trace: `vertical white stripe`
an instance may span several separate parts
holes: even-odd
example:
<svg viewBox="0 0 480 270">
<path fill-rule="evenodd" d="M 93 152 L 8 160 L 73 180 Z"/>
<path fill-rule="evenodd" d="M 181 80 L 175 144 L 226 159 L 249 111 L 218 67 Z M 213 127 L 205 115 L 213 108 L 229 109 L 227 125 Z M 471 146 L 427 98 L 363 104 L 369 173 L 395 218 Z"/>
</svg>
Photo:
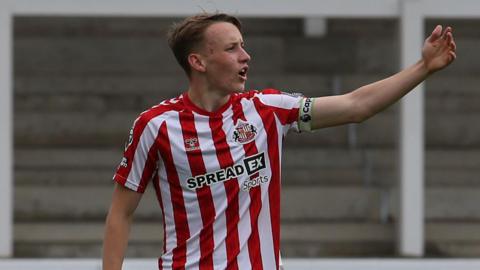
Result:
<svg viewBox="0 0 480 270">
<path fill-rule="evenodd" d="M 276 265 L 273 240 L 272 233 L 270 210 L 269 200 L 268 185 L 261 185 L 262 203 L 262 208 L 260 212 L 259 217 L 258 227 L 260 238 L 260 245 L 263 265 L 263 269 L 276 269 Z"/>
<path fill-rule="evenodd" d="M 285 135 L 284 133 L 284 137 L 288 131 L 288 129 L 289 125 L 283 126 L 282 124 L 276 115 L 273 116 L 275 116 L 274 118 L 276 123 L 277 131 L 279 136 L 277 141 L 278 145 L 279 165 L 280 170 L 279 174 L 279 178 L 280 182 L 280 184 L 282 179 L 281 175 L 282 161 L 283 137 L 280 136 L 281 133 L 284 129 Z"/>
<path fill-rule="evenodd" d="M 270 159 L 268 155 L 268 149 L 266 129 L 264 128 L 262 119 L 256 110 L 252 101 L 241 100 L 244 108 L 246 118 L 249 123 L 253 123 L 256 125 L 258 133 L 255 142 L 259 152 L 264 152 L 265 155 L 266 169 L 262 170 L 261 176 L 268 176 L 269 182 L 260 185 L 261 187 L 262 208 L 259 214 L 258 224 L 258 228 L 260 240 L 260 248 L 262 256 L 263 269 L 276 269 L 276 265 L 274 251 L 271 222 L 268 189 L 271 179 L 271 174 Z"/>
<path fill-rule="evenodd" d="M 248 239 L 251 235 L 250 212 L 250 196 L 248 191 L 243 191 L 241 188 L 242 183 L 250 178 L 246 175 L 244 175 L 238 179 L 239 191 L 238 202 L 239 200 L 239 219 L 238 228 L 239 246 L 240 250 L 237 259 L 239 269 L 251 269 L 251 265 L 250 260 L 248 246 Z M 246 154 L 242 144 L 233 142 L 233 131 L 234 129 L 233 118 L 227 116 L 233 116 L 233 112 L 229 109 L 224 114 L 224 120 L 223 130 L 227 137 L 227 143 L 229 146 L 234 164 L 240 164 L 245 156 Z"/>
<path fill-rule="evenodd" d="M 171 198 L 170 188 L 167 177 L 166 172 L 166 168 L 163 162 L 159 162 L 159 183 L 162 200 L 164 217 L 165 217 L 164 223 L 165 225 L 165 244 L 166 252 L 162 257 L 164 269 L 167 269 L 172 266 L 173 260 L 173 255 L 172 251 L 176 244 L 176 234 L 174 218 L 174 213 Z"/>
<path fill-rule="evenodd" d="M 214 269 L 225 269 L 227 265 L 226 238 L 227 234 L 226 215 L 226 211 L 228 203 L 228 199 L 226 193 L 223 183 L 216 183 L 209 186 L 211 191 L 216 217 L 213 226 L 214 246 L 213 259 Z M 200 146 L 205 166 L 207 172 L 213 172 L 220 169 L 220 165 L 217 156 L 211 130 L 209 123 L 209 117 L 194 113 L 195 125 L 197 132 Z"/>
<path fill-rule="evenodd" d="M 186 259 L 186 269 L 198 269 L 200 254 L 200 232 L 203 226 L 198 202 L 196 192 L 187 188 L 185 183 L 187 178 L 191 177 L 191 173 L 187 155 L 186 153 L 180 121 L 178 112 L 175 115 L 169 118 L 169 122 L 168 133 L 174 162 L 177 172 L 182 190 L 190 234 L 190 238 L 187 242 Z"/>
<path fill-rule="evenodd" d="M 154 143 L 160 127 L 165 118 L 165 113 L 151 119 L 144 129 L 140 136 L 138 144 L 135 150 L 135 152 L 132 162 L 132 166 L 127 178 L 126 186 L 134 190 L 137 190 L 140 183 L 143 172 L 145 168 L 145 164 L 148 157 L 148 153 L 150 149 Z M 138 124 L 136 119 L 134 125 Z"/>
</svg>

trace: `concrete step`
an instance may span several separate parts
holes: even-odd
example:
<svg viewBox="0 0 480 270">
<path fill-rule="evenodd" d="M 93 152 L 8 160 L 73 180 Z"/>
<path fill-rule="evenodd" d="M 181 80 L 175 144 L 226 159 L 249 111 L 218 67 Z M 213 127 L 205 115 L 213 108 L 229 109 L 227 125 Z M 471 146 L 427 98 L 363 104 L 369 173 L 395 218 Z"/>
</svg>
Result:
<svg viewBox="0 0 480 270">
<path fill-rule="evenodd" d="M 314 164 L 309 168 L 297 168 L 285 165 L 282 174 L 282 179 L 283 185 L 313 185 L 336 186 L 354 185 L 359 186 L 363 185 L 384 186 L 391 186 L 396 184 L 397 180 L 396 168 L 392 167 L 381 167 L 374 163 L 369 164 L 367 163 L 357 167 L 354 165 L 345 168 L 331 167 L 317 168 Z M 109 185 L 115 168 L 112 164 L 111 168 L 58 168 L 45 168 L 17 169 L 15 172 L 15 181 L 16 185 L 43 185 L 47 186 L 66 185 Z M 460 186 L 464 186 L 468 185 L 475 186 L 480 184 L 479 180 L 476 176 L 480 171 L 476 169 L 447 168 L 447 169 L 438 168 L 432 169 L 431 168 L 426 170 L 426 185 L 431 186 L 439 185 Z M 284 164 L 289 162 L 287 159 Z"/>
<path fill-rule="evenodd" d="M 99 112 L 125 110 L 140 112 L 165 99 L 177 96 L 188 88 L 186 79 L 183 75 L 175 76 L 156 76 L 140 76 L 126 77 L 112 76 L 96 77 L 92 76 L 86 77 L 79 76 L 63 77 L 15 76 L 15 111 L 20 112 L 50 112 L 79 111 Z M 271 87 L 293 92 L 300 92 L 307 96 L 326 96 L 336 94 L 333 88 L 338 88 L 341 93 L 346 93 L 354 89 L 382 78 L 382 76 L 356 75 L 341 75 L 326 76 L 310 74 L 266 74 L 259 73 L 252 75 L 246 87 L 250 89 L 262 89 Z M 480 94 L 476 89 L 479 82 L 478 78 L 467 76 L 441 76 L 436 74 L 427 81 L 426 98 L 426 108 L 427 116 L 438 113 L 469 113 L 480 112 L 479 102 Z M 398 109 L 394 107 L 387 110 L 394 112 Z"/>
<path fill-rule="evenodd" d="M 383 37 L 377 38 L 373 38 L 365 36 L 356 37 L 350 36 L 328 36 L 320 38 L 288 38 L 285 42 L 286 49 L 289 53 L 285 55 L 286 59 L 286 71 L 290 73 L 303 73 L 320 72 L 324 74 L 352 73 L 357 72 L 371 74 L 382 74 L 383 76 L 395 73 L 399 70 L 399 42 L 394 38 L 389 38 Z M 439 73 L 447 75 L 478 75 L 480 55 L 475 50 L 479 45 L 480 41 L 476 38 L 472 38 L 457 36 L 456 40 L 458 56 L 464 55 L 469 57 L 458 57 L 454 64 Z"/>
<path fill-rule="evenodd" d="M 108 38 L 98 37 L 87 38 L 79 37 L 61 37 L 55 38 L 33 37 L 17 38 L 14 43 L 14 74 L 45 76 L 72 75 L 88 76 L 111 75 L 125 76 L 138 74 L 151 75 L 161 73 L 173 74 L 182 72 L 169 49 L 164 38 L 156 37 L 131 38 L 123 37 Z"/>
<path fill-rule="evenodd" d="M 184 75 L 183 71 L 177 63 L 164 37 L 74 37 L 58 37 L 54 38 L 42 37 L 23 37 L 15 40 L 14 47 L 14 73 L 23 76 L 103 76 L 113 75 L 120 76 L 149 76 L 162 74 L 167 75 Z M 264 55 L 265 59 L 251 60 L 252 72 L 261 72 L 272 73 L 282 71 L 284 65 L 283 56 L 285 52 L 282 39 L 278 37 L 251 37 L 248 42 L 248 51 L 253 55 Z"/>
<path fill-rule="evenodd" d="M 50 17 L 22 16 L 15 18 L 14 29 L 15 36 L 90 36 L 116 36 L 121 35 L 136 36 L 165 35 L 168 27 L 182 18 L 176 17 L 76 17 L 71 16 L 67 17 L 55 16 Z M 397 35 L 398 21 L 393 19 L 373 19 L 363 18 L 359 19 L 329 18 L 327 22 L 328 35 L 336 36 L 340 35 L 347 36 L 395 37 Z M 274 34 L 285 35 L 295 35 L 303 33 L 303 18 L 240 18 L 246 35 L 270 35 Z M 478 32 L 472 30 L 474 25 L 480 25 L 479 20 L 470 19 L 470 20 L 450 18 L 446 19 L 426 19 L 425 35 L 428 35 L 437 24 L 448 25 L 452 26 L 458 36 L 467 37 L 479 37 Z"/>
<path fill-rule="evenodd" d="M 282 223 L 282 256 L 289 257 L 350 256 L 394 255 L 395 241 L 396 240 L 394 224 L 360 223 L 346 222 L 342 223 Z M 16 257 L 98 257 L 101 252 L 104 223 L 65 223 L 16 223 L 14 236 Z M 426 223 L 426 238 L 427 254 L 447 256 L 462 256 L 467 257 L 478 256 L 478 249 L 465 249 L 466 246 L 479 246 L 480 237 L 475 232 L 480 229 L 477 223 Z M 134 222 L 131 230 L 127 256 L 144 257 L 156 257 L 160 255 L 163 239 L 162 225 L 158 223 L 142 222 Z M 361 244 L 365 248 L 360 248 Z"/>
<path fill-rule="evenodd" d="M 308 185 L 341 186 L 347 185 L 362 186 L 395 186 L 398 178 L 396 174 L 397 168 L 398 153 L 393 150 L 381 149 L 358 150 L 338 149 L 311 149 L 290 147 L 285 149 L 283 154 L 282 175 L 284 185 Z M 45 186 L 68 185 L 78 186 L 85 185 L 108 185 L 115 169 L 121 159 L 122 151 L 121 146 L 117 149 L 17 149 L 15 153 L 15 185 L 38 185 Z M 426 155 L 426 184 L 430 186 L 476 186 L 480 184 L 478 177 L 480 173 L 480 150 L 472 150 L 457 151 L 451 150 L 427 150 Z"/>
<path fill-rule="evenodd" d="M 360 147 L 387 148 L 396 146 L 398 142 L 398 115 L 385 112 L 376 115 L 360 124 L 353 124 L 349 126 L 344 126 L 319 130 L 311 134 L 295 134 L 287 137 L 286 141 L 288 145 L 306 146 L 345 147 L 350 144 L 352 137 L 355 146 Z M 477 148 L 480 146 L 480 125 L 470 125 L 478 120 L 480 116 L 480 113 L 452 113 L 446 114 L 437 113 L 433 114 L 428 114 L 425 123 L 426 146 L 437 148 L 455 148 L 453 147 L 466 148 L 470 147 Z"/>
<path fill-rule="evenodd" d="M 105 168 L 81 168 L 81 165 L 77 168 L 71 167 L 59 168 L 15 169 L 15 185 L 19 186 L 34 185 L 51 186 L 49 187 L 60 186 L 64 186 L 68 185 L 72 186 L 87 185 L 95 185 L 99 186 L 104 185 L 111 185 L 111 180 L 114 173 L 115 165 L 112 164 L 109 169 L 107 165 Z"/>
<path fill-rule="evenodd" d="M 133 112 L 128 112 L 106 113 L 101 112 L 93 113 L 82 112 L 56 113 L 39 113 L 35 114 L 27 113 L 17 113 L 14 117 L 14 122 L 15 144 L 18 146 L 40 146 L 44 145 L 55 146 L 69 145 L 73 147 L 88 146 L 106 147 L 115 145 L 120 148 L 126 140 L 128 131 L 139 113 Z"/>
<path fill-rule="evenodd" d="M 116 148 L 89 148 L 52 149 L 16 149 L 14 154 L 15 160 L 15 169 L 22 170 L 32 170 L 51 169 L 55 170 L 62 169 L 80 170 L 105 169 L 115 169 L 122 157 L 123 146 Z"/>
<path fill-rule="evenodd" d="M 152 91 L 148 90 L 138 91 L 131 90 L 130 93 L 118 93 L 113 91 L 104 94 L 100 93 L 65 93 L 60 90 L 54 94 L 48 95 L 45 93 L 16 93 L 14 99 L 14 107 L 16 112 L 20 113 L 33 112 L 31 113 L 46 112 L 107 112 L 114 113 L 118 111 L 131 111 L 140 112 L 158 103 L 163 100 L 180 95 L 187 88 L 181 87 L 176 87 L 169 90 L 159 88 Z M 480 113 L 480 94 L 475 93 L 444 95 L 439 95 L 435 93 L 436 89 L 427 88 L 427 93 L 425 104 L 426 116 L 429 118 L 434 117 L 438 114 L 465 113 Z M 330 96 L 332 91 L 326 90 L 330 88 L 324 85 L 324 90 L 318 90 L 316 91 L 309 89 L 305 92 L 301 84 L 314 84 L 319 81 L 315 78 L 311 79 L 305 76 L 303 82 L 296 82 L 303 79 L 299 75 L 298 78 L 290 77 L 284 78 L 288 82 L 282 83 L 276 78 L 273 79 L 277 82 L 270 81 L 266 78 L 256 81 L 250 83 L 253 89 L 261 89 L 262 86 L 267 87 L 280 88 L 281 85 L 287 91 L 291 91 L 295 89 L 302 89 L 303 94 L 307 96 Z M 388 111 L 394 112 L 398 111 L 397 106 L 388 109 Z M 320 82 L 316 84 L 320 86 Z"/>
<path fill-rule="evenodd" d="M 178 17 L 73 17 L 67 17 L 55 16 L 49 17 L 23 16 L 14 18 L 14 33 L 15 37 L 33 37 L 37 36 L 48 37 L 68 36 L 72 37 L 79 36 L 97 37 L 95 36 L 106 37 L 125 36 L 134 37 L 151 36 L 164 37 L 172 24 L 182 19 Z M 300 35 L 303 31 L 303 21 L 299 18 L 240 18 L 243 26 L 242 29 L 245 36 L 256 35 Z"/>
<path fill-rule="evenodd" d="M 388 37 L 393 38 L 398 36 L 398 20 L 392 19 L 362 18 L 358 19 L 342 18 L 330 18 L 327 20 L 328 26 L 328 35 L 339 36 L 347 36 Z M 474 30 L 476 26 L 480 27 L 480 20 L 476 19 L 439 18 L 429 18 L 425 20 L 425 36 L 429 35 L 436 25 L 451 26 L 454 30 L 455 35 L 458 37 L 471 37 L 476 38 L 480 37 L 479 32 Z"/>
<path fill-rule="evenodd" d="M 110 95 L 129 96 L 162 94 L 166 97 L 174 96 L 187 88 L 186 77 L 182 74 L 175 76 L 164 76 L 160 74 L 123 77 L 125 76 L 57 76 L 53 77 L 33 76 L 24 76 L 16 74 L 14 88 L 15 94 L 25 95 L 100 95 Z M 271 74 L 254 73 L 250 74 L 247 84 L 249 89 L 261 89 L 273 87 L 286 91 L 303 93 L 308 96 L 334 95 L 334 86 L 339 88 L 340 93 L 347 93 L 359 87 L 385 78 L 380 74 L 373 74 L 358 73 L 329 75 L 320 73 L 311 72 L 302 74 L 281 73 Z M 425 93 L 427 97 L 462 97 L 468 95 L 479 96 L 477 89 L 480 79 L 476 76 L 460 75 L 449 75 L 441 73 L 436 73 L 426 81 L 427 90 Z"/>
<path fill-rule="evenodd" d="M 329 221 L 342 220 L 375 221 L 384 220 L 396 217 L 396 190 L 388 187 L 328 186 L 285 186 L 282 191 L 283 221 L 305 221 L 322 220 Z M 109 207 L 113 186 L 84 185 L 85 186 L 15 186 L 15 220 L 20 221 L 79 220 L 103 220 Z M 466 220 L 473 221 L 480 220 L 480 211 L 477 206 L 480 193 L 480 188 L 446 186 L 448 187 L 428 187 L 425 194 L 426 216 L 427 220 Z M 141 204 L 136 212 L 136 217 L 141 220 L 161 220 L 161 213 L 154 192 L 150 187 L 148 192 L 144 195 Z"/>
<path fill-rule="evenodd" d="M 398 21 L 394 19 L 373 19 L 365 18 L 357 19 L 335 18 L 329 18 L 327 21 L 327 35 L 330 36 L 340 37 L 345 36 L 361 37 L 378 38 L 380 37 L 385 38 L 396 38 L 398 35 Z"/>
<path fill-rule="evenodd" d="M 141 75 L 148 76 L 161 74 L 168 75 L 183 75 L 183 72 L 175 60 L 163 37 L 57 37 L 53 38 L 43 37 L 24 37 L 16 39 L 14 44 L 15 74 L 25 76 L 95 76 L 106 75 L 129 76 Z M 360 72 L 360 73 L 388 75 L 398 71 L 398 43 L 391 39 L 378 39 L 343 37 L 306 38 L 294 37 L 285 38 L 274 36 L 250 37 L 247 41 L 247 51 L 252 55 L 251 68 L 252 75 L 258 72 L 267 73 L 286 72 L 295 74 L 308 73 L 336 74 Z M 467 58 L 458 58 L 454 65 L 442 72 L 442 74 L 460 74 L 477 75 L 476 56 L 472 51 L 478 47 L 478 41 L 467 39 L 459 39 L 458 55 L 471 55 Z"/>
<path fill-rule="evenodd" d="M 63 95 L 76 97 L 89 96 L 126 96 L 130 97 L 135 96 L 149 96 L 154 95 L 152 99 L 159 95 L 163 96 L 164 98 L 177 96 L 183 91 L 187 90 L 187 79 L 181 73 L 177 76 L 163 76 L 159 74 L 147 76 L 116 76 L 112 75 L 98 76 L 57 76 L 53 77 L 33 76 L 23 76 L 17 74 L 14 79 L 15 84 L 14 89 L 15 95 L 28 96 L 63 96 Z"/>
<path fill-rule="evenodd" d="M 52 169 L 65 168 L 78 169 L 91 168 L 108 169 L 115 168 L 121 157 L 123 149 L 119 148 L 106 148 L 102 149 L 90 148 L 38 149 L 16 149 L 14 154 L 15 158 L 15 169 Z M 361 166 L 364 162 L 365 158 L 371 159 L 377 168 L 392 168 L 396 162 L 395 157 L 395 152 L 388 149 L 370 149 L 366 152 L 337 148 L 303 148 L 286 148 L 283 153 L 283 168 L 288 170 L 296 168 L 301 169 L 326 169 L 330 168 L 349 169 Z M 426 165 L 428 169 L 474 169 L 480 167 L 480 150 L 476 149 L 466 150 L 427 149 L 426 156 Z M 74 161 L 68 157 L 75 157 Z M 338 162 L 341 160 L 345 162 Z"/>
<path fill-rule="evenodd" d="M 14 120 L 15 144 L 22 147 L 29 146 L 43 147 L 54 146 L 97 146 L 101 147 L 122 145 L 133 122 L 140 113 L 127 111 L 119 112 L 67 112 L 61 113 L 39 112 L 35 114 L 29 113 L 15 113 Z M 338 146 L 346 147 L 349 143 L 349 136 L 353 136 L 357 146 L 374 147 L 392 147 L 397 144 L 398 124 L 398 117 L 385 111 L 369 119 L 363 123 L 320 130 L 311 134 L 291 134 L 286 140 L 289 145 L 318 147 L 323 146 L 331 147 Z M 480 117 L 480 113 L 452 113 L 444 114 L 428 115 L 425 128 L 427 147 L 480 147 L 480 125 L 473 125 Z"/>
<path fill-rule="evenodd" d="M 328 167 L 322 168 L 315 168 L 313 164 L 311 168 L 296 168 L 292 167 L 284 168 L 282 172 L 282 186 L 308 186 L 312 185 L 333 186 L 381 186 L 396 186 L 398 177 L 395 167 L 389 168 L 377 167 L 374 163 L 372 168 L 355 167 L 335 168 Z M 53 187 L 58 186 L 79 186 L 83 185 L 94 186 L 109 186 L 114 172 L 114 167 L 110 168 L 96 168 L 92 169 L 86 168 L 65 168 L 19 169 L 15 170 L 15 186 L 21 186 L 36 185 Z M 477 177 L 480 173 L 480 169 L 429 168 L 426 172 L 426 186 L 452 186 L 457 187 L 464 186 L 476 187 L 480 185 L 480 179 Z"/>
<path fill-rule="evenodd" d="M 169 27 L 175 19 L 166 17 L 151 18 L 145 17 L 102 17 L 48 16 L 20 16 L 15 18 L 14 22 L 14 34 L 16 38 L 31 37 L 75 37 L 79 36 L 84 37 L 105 37 L 128 36 L 136 37 L 155 36 L 157 37 L 165 35 Z"/>
</svg>

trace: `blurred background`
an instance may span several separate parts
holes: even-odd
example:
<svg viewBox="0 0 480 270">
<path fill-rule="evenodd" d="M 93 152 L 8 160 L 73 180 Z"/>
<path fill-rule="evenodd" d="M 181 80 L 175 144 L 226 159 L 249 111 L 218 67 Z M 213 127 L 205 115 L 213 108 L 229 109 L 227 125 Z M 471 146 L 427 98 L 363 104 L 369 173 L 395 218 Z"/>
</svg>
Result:
<svg viewBox="0 0 480 270">
<path fill-rule="evenodd" d="M 187 81 L 166 43 L 166 30 L 181 17 L 59 16 L 16 15 L 13 20 L 14 227 L 14 258 L 33 257 L 99 258 L 101 254 L 104 221 L 113 189 L 112 175 L 122 156 L 123 146 L 133 121 L 139 113 L 167 98 L 175 97 L 187 89 Z M 395 105 L 364 123 L 326 129 L 310 134 L 289 134 L 286 139 L 283 157 L 282 224 L 282 256 L 287 257 L 327 258 L 336 257 L 396 257 L 398 209 L 398 169 L 399 106 Z M 452 25 L 456 39 L 458 60 L 453 65 L 429 78 L 426 84 L 425 101 L 425 257 L 480 257 L 480 94 L 478 90 L 480 67 L 480 19 L 428 18 L 425 22 L 425 37 L 437 24 Z M 259 89 L 272 87 L 289 92 L 300 92 L 310 97 L 341 94 L 397 72 L 400 65 L 399 18 L 328 18 L 320 20 L 321 30 L 310 34 L 304 17 L 241 17 L 246 47 L 252 58 L 247 89 Z M 128 257 L 157 257 L 161 253 L 162 243 L 161 211 L 150 186 L 136 212 L 128 250 Z"/>
</svg>

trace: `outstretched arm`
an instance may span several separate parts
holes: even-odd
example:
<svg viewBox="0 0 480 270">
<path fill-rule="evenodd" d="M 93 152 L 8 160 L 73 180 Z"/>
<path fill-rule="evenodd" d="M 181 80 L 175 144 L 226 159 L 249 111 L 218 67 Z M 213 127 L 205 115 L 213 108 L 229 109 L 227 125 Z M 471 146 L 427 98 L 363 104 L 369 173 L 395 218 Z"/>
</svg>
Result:
<svg viewBox="0 0 480 270">
<path fill-rule="evenodd" d="M 313 106 L 312 129 L 334 126 L 349 123 L 356 123 L 361 122 L 367 119 L 391 105 L 397 101 L 433 73 L 444 68 L 456 59 L 456 47 L 452 33 L 452 28 L 448 27 L 442 31 L 442 26 L 438 25 L 433 31 L 431 35 L 426 39 L 422 51 L 422 59 L 413 65 L 394 75 L 385 79 L 361 87 L 354 91 L 344 95 L 323 97 L 315 98 Z"/>
</svg>

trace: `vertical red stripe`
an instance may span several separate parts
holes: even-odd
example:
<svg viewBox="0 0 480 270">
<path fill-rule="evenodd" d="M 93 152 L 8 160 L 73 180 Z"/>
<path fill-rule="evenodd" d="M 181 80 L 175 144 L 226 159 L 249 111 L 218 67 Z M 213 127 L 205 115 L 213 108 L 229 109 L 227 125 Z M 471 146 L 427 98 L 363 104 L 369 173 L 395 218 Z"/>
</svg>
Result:
<svg viewBox="0 0 480 270">
<path fill-rule="evenodd" d="M 164 209 L 161 192 L 158 173 L 157 171 L 153 179 L 153 184 L 155 188 L 156 195 L 162 212 L 163 232 L 163 249 L 162 253 L 163 255 L 166 251 L 166 229 L 165 216 Z M 158 260 L 158 264 L 159 270 L 163 269 L 162 257 L 160 256 Z"/>
<path fill-rule="evenodd" d="M 237 257 L 240 249 L 238 233 L 239 213 L 239 202 L 238 198 L 239 194 L 239 188 L 237 178 L 223 182 L 227 196 L 226 220 L 227 226 L 226 246 L 227 252 L 227 269 L 238 269 Z M 209 122 L 211 131 L 215 135 L 213 139 L 218 161 L 222 169 L 232 166 L 234 162 L 230 152 L 230 149 L 227 143 L 226 136 L 222 128 L 223 124 L 221 117 L 211 117 Z"/>
<path fill-rule="evenodd" d="M 174 217 L 177 244 L 173 251 L 173 262 L 172 269 L 185 269 L 186 257 L 186 242 L 190 235 L 188 224 L 187 215 L 184 202 L 183 194 L 178 175 L 174 162 L 172 154 L 172 150 L 170 144 L 170 140 L 168 135 L 166 123 L 162 123 L 160 130 L 160 135 L 158 141 L 161 156 L 166 168 L 167 177 L 169 184 Z"/>
<path fill-rule="evenodd" d="M 130 172 L 132 165 L 134 162 L 135 153 L 141 137 L 147 125 L 150 121 L 152 119 L 171 109 L 171 107 L 165 106 L 159 106 L 151 109 L 141 114 L 135 121 L 133 128 L 133 136 L 131 144 L 125 149 L 124 156 L 129 161 L 126 167 L 119 166 L 116 172 L 115 180 L 121 184 L 124 185 L 127 178 Z M 153 140 L 155 138 L 152 138 L 152 144 L 154 143 Z M 117 175 L 120 176 L 122 177 L 117 177 Z"/>
<path fill-rule="evenodd" d="M 148 183 L 152 178 L 156 172 L 158 159 L 158 137 L 160 136 L 160 132 L 159 132 L 156 137 L 154 142 L 150 148 L 148 152 L 141 178 L 138 189 L 138 191 L 143 193 L 147 187 Z"/>
<path fill-rule="evenodd" d="M 204 186 L 196 190 L 200 210 L 202 219 L 203 227 L 200 233 L 200 270 L 207 270 L 213 269 L 213 254 L 214 248 L 213 225 L 215 218 L 215 210 L 211 191 L 209 186 Z M 183 136 L 183 140 L 194 139 L 198 140 L 198 135 L 195 127 L 193 114 L 190 112 L 180 112 L 180 120 Z M 186 152 L 192 175 L 193 176 L 201 175 L 206 173 L 205 163 L 200 149 L 197 149 Z"/>
<path fill-rule="evenodd" d="M 272 175 L 269 185 L 269 191 L 268 189 L 269 196 L 270 214 L 275 257 L 277 270 L 278 270 L 279 266 L 280 219 L 280 166 L 278 142 L 278 134 L 274 115 L 256 98 L 253 101 L 258 113 L 262 119 L 263 125 L 266 130 L 267 138 L 268 151 Z"/>
<path fill-rule="evenodd" d="M 250 214 L 251 234 L 248 240 L 248 246 L 250 261 L 253 270 L 263 270 L 263 266 L 261 253 L 259 236 L 258 227 L 258 219 L 260 211 L 262 206 L 261 195 L 261 190 L 259 185 L 250 189 L 249 193 L 250 197 L 250 205 L 249 210 Z M 240 101 L 234 103 L 233 110 L 233 117 L 234 125 L 240 120 L 247 121 L 243 112 L 242 105 Z M 258 153 L 258 150 L 254 141 L 248 143 L 243 145 L 246 156 L 251 156 Z M 258 172 L 250 177 L 252 179 L 258 176 Z"/>
</svg>

